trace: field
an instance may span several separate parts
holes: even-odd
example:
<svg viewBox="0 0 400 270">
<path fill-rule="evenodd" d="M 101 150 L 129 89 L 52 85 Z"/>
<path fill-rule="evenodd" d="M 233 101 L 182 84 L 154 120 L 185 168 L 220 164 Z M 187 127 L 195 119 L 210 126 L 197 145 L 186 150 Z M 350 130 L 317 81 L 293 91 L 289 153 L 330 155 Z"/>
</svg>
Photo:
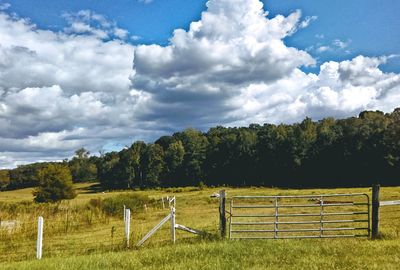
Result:
<svg viewBox="0 0 400 270">
<path fill-rule="evenodd" d="M 56 205 L 34 205 L 28 202 L 32 200 L 31 189 L 27 189 L 0 193 L 0 220 L 18 222 L 18 226 L 10 231 L 3 228 L 0 240 L 0 269 L 217 269 L 364 269 L 396 269 L 400 261 L 400 207 L 393 206 L 381 208 L 381 239 L 371 240 L 366 238 L 346 239 L 254 240 L 222 240 L 218 238 L 218 199 L 209 197 L 220 188 L 210 188 L 200 189 L 196 187 L 124 192 L 103 192 L 98 190 L 91 184 L 78 184 L 77 187 L 79 194 L 76 199 Z M 119 214 L 111 216 L 104 213 L 89 203 L 92 199 L 116 198 L 128 193 L 146 196 L 154 200 L 147 207 L 132 209 L 131 233 L 131 243 L 135 243 L 149 230 L 168 214 L 168 207 L 162 208 L 161 197 L 176 196 L 177 223 L 208 232 L 210 235 L 204 238 L 178 231 L 176 245 L 172 244 L 170 238 L 170 227 L 168 223 L 140 248 L 131 247 L 127 249 L 124 243 L 122 209 Z M 270 188 L 225 188 L 229 197 L 236 195 L 290 195 L 346 193 L 370 193 L 370 188 L 289 190 Z M 45 218 L 43 259 L 39 261 L 35 257 L 36 222 L 39 215 Z M 400 198 L 400 187 L 381 188 L 381 200 L 395 200 Z"/>
</svg>

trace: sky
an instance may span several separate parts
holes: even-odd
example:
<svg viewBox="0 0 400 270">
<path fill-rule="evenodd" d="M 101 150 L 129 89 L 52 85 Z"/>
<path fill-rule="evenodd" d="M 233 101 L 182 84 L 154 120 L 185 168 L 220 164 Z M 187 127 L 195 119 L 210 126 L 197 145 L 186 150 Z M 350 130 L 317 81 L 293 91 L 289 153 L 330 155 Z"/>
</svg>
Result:
<svg viewBox="0 0 400 270">
<path fill-rule="evenodd" d="M 307 117 L 317 120 L 327 117 L 352 117 L 364 110 L 378 110 L 389 112 L 400 106 L 400 2 L 396 0 L 315 1 L 311 0 L 190 0 L 69 0 L 0 0 L 0 168 L 11 168 L 21 164 L 70 158 L 78 148 L 84 147 L 92 152 L 119 150 L 137 140 L 152 141 L 161 136 L 191 127 L 205 131 L 214 126 L 246 126 L 252 123 L 295 123 Z"/>
</svg>

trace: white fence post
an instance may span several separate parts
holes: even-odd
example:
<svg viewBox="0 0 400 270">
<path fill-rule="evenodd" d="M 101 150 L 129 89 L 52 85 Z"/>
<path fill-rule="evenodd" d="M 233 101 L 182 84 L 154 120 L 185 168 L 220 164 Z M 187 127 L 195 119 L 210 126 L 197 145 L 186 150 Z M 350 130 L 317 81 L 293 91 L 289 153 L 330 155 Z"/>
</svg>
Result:
<svg viewBox="0 0 400 270">
<path fill-rule="evenodd" d="M 125 234 L 127 243 L 127 247 L 129 247 L 130 230 L 130 221 L 131 217 L 130 213 L 131 215 L 130 209 L 126 209 L 125 214 Z"/>
<path fill-rule="evenodd" d="M 171 207 L 171 234 L 173 243 L 175 243 L 176 239 L 176 235 L 175 220 L 175 208 L 173 207 Z"/>
<path fill-rule="evenodd" d="M 38 221 L 38 230 L 37 241 L 37 245 L 36 249 L 37 249 L 36 255 L 37 259 L 41 259 L 42 257 L 42 253 L 43 235 L 43 226 L 44 220 L 43 222 L 43 217 L 39 216 Z"/>
</svg>

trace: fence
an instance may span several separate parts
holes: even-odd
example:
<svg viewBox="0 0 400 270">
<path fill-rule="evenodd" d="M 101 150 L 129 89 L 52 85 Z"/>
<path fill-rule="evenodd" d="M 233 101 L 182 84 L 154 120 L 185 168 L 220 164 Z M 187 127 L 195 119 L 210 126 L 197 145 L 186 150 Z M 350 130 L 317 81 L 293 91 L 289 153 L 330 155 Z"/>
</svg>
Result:
<svg viewBox="0 0 400 270">
<path fill-rule="evenodd" d="M 379 226 L 380 228 L 380 211 L 381 213 L 380 207 L 388 208 L 391 207 L 395 206 L 400 206 L 400 200 L 382 201 L 380 201 L 380 186 L 375 184 L 372 188 L 372 237 L 377 239 L 380 235 Z M 395 212 L 400 212 L 400 209 L 390 210 L 388 211 Z"/>
<path fill-rule="evenodd" d="M 0 262 L 7 261 L 14 261 L 62 255 L 75 255 L 86 254 L 101 251 L 101 252 L 122 250 L 128 248 L 142 236 L 143 230 L 147 230 L 148 225 L 147 221 L 156 219 L 156 216 L 164 212 L 162 205 L 162 198 L 161 198 L 147 208 L 143 204 L 142 208 L 135 209 L 135 213 L 132 217 L 132 212 L 124 206 L 119 216 L 123 216 L 123 218 L 110 216 L 101 212 L 97 213 L 97 209 L 84 211 L 79 213 L 66 208 L 61 210 L 57 209 L 54 215 L 46 210 L 43 217 L 31 219 L 34 213 L 27 218 L 16 217 L 0 218 Z M 166 205 L 176 205 L 175 197 L 164 198 Z"/>
<path fill-rule="evenodd" d="M 226 237 L 226 228 L 227 224 L 226 213 L 230 214 L 229 221 L 229 239 L 242 238 L 316 238 L 369 236 L 371 231 L 373 239 L 379 235 L 380 212 L 385 212 L 384 218 L 388 217 L 387 213 L 392 212 L 400 213 L 400 208 L 396 209 L 400 204 L 400 200 L 395 200 L 396 193 L 387 198 L 392 200 L 380 201 L 379 194 L 379 186 L 373 186 L 372 204 L 367 194 L 310 195 L 306 196 L 235 196 L 231 198 L 228 212 L 225 208 L 226 202 L 226 192 L 222 190 L 211 197 L 219 197 L 220 232 L 222 237 Z M 108 251 L 121 250 L 134 245 L 141 246 L 153 235 L 163 227 L 166 231 L 163 240 L 176 242 L 176 229 L 199 235 L 205 235 L 206 233 L 177 223 L 176 214 L 176 197 L 168 197 L 159 199 L 157 211 L 147 213 L 146 206 L 141 214 L 135 213 L 134 226 L 131 230 L 131 223 L 132 217 L 130 209 L 123 208 L 124 218 L 117 218 L 103 217 L 96 220 L 89 215 L 80 215 L 82 219 L 78 220 L 66 215 L 64 220 L 47 218 L 33 221 L 25 220 L 6 220 L 0 221 L 0 261 L 20 260 L 45 257 L 62 254 L 85 254 L 97 251 Z M 151 223 L 158 224 L 141 238 L 148 230 Z M 168 206 L 170 210 L 168 214 L 162 210 Z M 138 231 L 138 226 L 142 226 L 143 231 Z M 167 214 L 160 222 L 160 216 Z M 164 226 L 169 220 L 170 226 Z"/>
<path fill-rule="evenodd" d="M 229 238 L 264 238 L 268 239 L 287 238 L 325 238 L 348 237 L 369 237 L 376 238 L 380 236 L 379 232 L 381 207 L 388 208 L 396 207 L 400 205 L 400 200 L 380 201 L 380 186 L 375 184 L 372 188 L 372 198 L 371 203 L 368 195 L 364 193 L 356 194 L 315 195 L 297 196 L 236 196 L 231 199 L 229 212 L 225 208 L 226 195 L 224 190 L 220 191 L 219 195 L 220 201 L 219 213 L 220 219 L 220 229 L 221 237 L 226 237 L 226 220 L 229 219 Z M 397 209 L 384 210 L 384 214 L 393 213 L 397 213 L 400 215 L 400 207 Z M 244 205 L 236 204 L 236 200 L 254 200 Z M 297 200 L 296 204 L 286 204 L 281 200 Z M 348 216 L 353 217 L 346 219 L 332 219 L 336 216 Z M 336 232 L 347 232 L 354 231 L 360 233 L 346 234 L 342 233 L 338 234 L 333 234 Z M 289 209 L 297 209 L 297 212 L 289 212 Z M 331 212 L 325 210 L 330 208 L 336 211 Z M 306 202 L 301 203 L 297 201 L 306 199 Z M 308 209 L 315 209 L 320 211 L 314 212 Z M 400 236 L 400 231 L 396 230 L 397 236 Z M 400 221 L 400 216 L 395 218 L 395 220 Z M 347 197 L 354 198 L 351 200 L 345 199 Z M 237 211 L 243 209 L 243 214 Z M 295 226 L 310 226 L 301 228 Z M 362 226 L 355 226 L 352 224 L 358 224 Z M 243 222 L 242 218 L 248 218 Z M 333 223 L 336 227 L 330 227 Z M 230 214 L 227 219 L 226 213 Z M 360 210 L 359 207 L 365 207 Z"/>
<path fill-rule="evenodd" d="M 79 222 L 67 216 L 63 221 L 48 218 L 46 219 L 41 216 L 34 222 L 12 221 L 0 221 L 5 230 L 0 230 L 0 261 L 9 261 L 35 258 L 40 259 L 44 257 L 61 254 L 85 254 L 97 251 L 109 251 L 125 249 L 131 247 L 131 240 L 136 241 L 136 236 L 133 240 L 132 234 L 135 233 L 138 238 L 141 234 L 138 230 L 138 224 L 141 218 L 137 217 L 133 230 L 131 228 L 131 220 L 132 222 L 131 210 L 124 205 L 123 208 L 123 219 L 111 218 L 104 220 L 85 222 Z M 139 247 L 146 241 L 168 221 L 171 221 L 170 233 L 173 244 L 176 240 L 176 230 L 181 230 L 190 233 L 200 235 L 206 234 L 204 232 L 176 223 L 176 197 L 169 197 L 160 199 L 161 204 L 167 203 L 171 212 L 158 224 L 143 237 L 135 246 Z M 159 215 L 163 211 L 147 212 L 147 208 L 143 205 L 146 217 Z"/>
<path fill-rule="evenodd" d="M 200 235 L 205 235 L 206 233 L 202 231 L 187 227 L 183 225 L 179 224 L 176 223 L 176 208 L 175 210 L 176 202 L 176 198 L 174 197 L 170 199 L 168 199 L 170 205 L 174 205 L 170 207 L 171 211 L 166 217 L 165 217 L 153 228 L 136 244 L 137 248 L 141 246 L 163 226 L 168 221 L 170 221 L 171 225 L 171 234 L 172 242 L 175 243 L 176 241 L 176 229 L 177 229 L 190 233 Z"/>
<path fill-rule="evenodd" d="M 230 214 L 229 239 L 277 239 L 300 238 L 327 238 L 350 237 L 368 237 L 370 230 L 370 210 L 369 196 L 366 194 L 335 194 L 331 195 L 280 196 L 236 196 L 231 199 L 230 204 Z"/>
</svg>

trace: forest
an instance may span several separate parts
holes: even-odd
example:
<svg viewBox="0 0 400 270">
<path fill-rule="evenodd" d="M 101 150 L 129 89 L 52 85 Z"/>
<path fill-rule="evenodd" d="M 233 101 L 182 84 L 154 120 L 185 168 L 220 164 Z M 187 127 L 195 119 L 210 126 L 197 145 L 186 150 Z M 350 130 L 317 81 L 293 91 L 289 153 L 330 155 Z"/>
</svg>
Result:
<svg viewBox="0 0 400 270">
<path fill-rule="evenodd" d="M 99 181 L 104 189 L 122 189 L 164 187 L 197 186 L 201 185 L 214 186 L 257 186 L 280 187 L 345 187 L 368 186 L 374 183 L 390 186 L 400 184 L 400 107 L 389 113 L 379 111 L 362 111 L 359 116 L 342 119 L 326 118 L 315 122 L 308 118 L 299 123 L 274 125 L 270 124 L 252 124 L 247 127 L 225 127 L 219 126 L 211 128 L 206 133 L 190 128 L 167 136 L 163 136 L 150 143 L 138 141 L 118 152 L 103 153 L 99 156 L 92 155 L 83 148 L 76 150 L 74 158 L 60 162 L 70 169 L 74 182 Z M 8 170 L 0 170 L 0 189 L 5 190 L 37 186 L 37 172 L 49 163 L 35 163 Z"/>
</svg>

